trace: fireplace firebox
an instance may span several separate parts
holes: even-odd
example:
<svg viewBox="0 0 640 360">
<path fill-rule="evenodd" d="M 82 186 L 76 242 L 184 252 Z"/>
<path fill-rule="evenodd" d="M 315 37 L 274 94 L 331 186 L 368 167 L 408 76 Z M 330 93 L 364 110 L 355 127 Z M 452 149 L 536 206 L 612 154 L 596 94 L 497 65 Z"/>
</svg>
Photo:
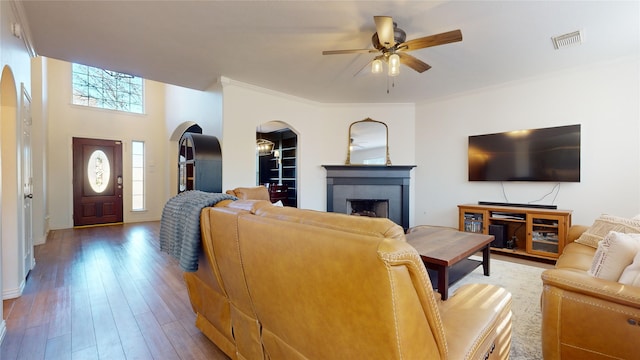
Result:
<svg viewBox="0 0 640 360">
<path fill-rule="evenodd" d="M 373 217 L 388 218 L 388 206 L 389 204 L 387 199 L 383 200 L 363 199 L 347 199 L 347 213 L 352 215 Z"/>
<path fill-rule="evenodd" d="M 401 166 L 383 166 L 365 165 L 361 166 L 337 165 L 323 165 L 327 172 L 327 211 L 365 216 L 386 217 L 402 226 L 405 230 L 409 228 L 410 172 L 414 165 Z"/>
</svg>

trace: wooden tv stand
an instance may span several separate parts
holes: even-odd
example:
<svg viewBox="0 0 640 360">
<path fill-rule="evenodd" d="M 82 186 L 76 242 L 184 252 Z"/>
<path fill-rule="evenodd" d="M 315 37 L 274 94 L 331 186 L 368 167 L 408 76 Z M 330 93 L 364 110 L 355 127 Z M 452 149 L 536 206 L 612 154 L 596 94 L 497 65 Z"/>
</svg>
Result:
<svg viewBox="0 0 640 360">
<path fill-rule="evenodd" d="M 487 234 L 503 229 L 505 237 L 503 243 L 500 243 L 499 235 L 493 235 L 497 237 L 490 249 L 495 252 L 542 260 L 555 260 L 561 254 L 566 241 L 571 223 L 572 210 L 554 210 L 550 209 L 485 205 L 466 204 L 459 206 L 459 230 L 463 231 Z"/>
</svg>

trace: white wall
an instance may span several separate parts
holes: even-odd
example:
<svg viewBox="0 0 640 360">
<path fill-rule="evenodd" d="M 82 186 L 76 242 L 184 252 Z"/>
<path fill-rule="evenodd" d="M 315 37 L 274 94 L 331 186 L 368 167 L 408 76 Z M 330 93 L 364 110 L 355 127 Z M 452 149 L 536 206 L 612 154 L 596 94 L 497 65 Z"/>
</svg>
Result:
<svg viewBox="0 0 640 360">
<path fill-rule="evenodd" d="M 561 209 L 573 209 L 573 223 L 589 225 L 602 213 L 630 217 L 640 213 L 640 75 L 638 58 L 620 60 L 496 87 L 444 99 L 439 99 L 418 104 L 416 108 L 416 158 L 418 162 L 415 176 L 417 183 L 415 217 L 416 224 L 437 224 L 457 227 L 457 205 L 485 201 L 528 203 L 541 199 L 538 204 L 555 204 Z M 565 125 L 581 123 L 581 183 L 561 183 L 559 192 L 544 196 L 553 190 L 555 183 L 504 182 L 504 192 L 500 182 L 467 182 L 467 140 L 469 135 Z"/>
<path fill-rule="evenodd" d="M 19 92 L 23 83 L 28 92 L 31 92 L 30 57 L 22 39 L 15 36 L 10 31 L 12 23 L 21 23 L 20 18 L 14 3 L 7 1 L 0 1 L 0 74 L 2 86 L 0 88 L 0 99 L 11 99 L 12 104 L 3 103 L 0 112 L 0 133 L 5 133 L 5 124 L 17 124 L 19 113 L 18 109 Z M 4 292 L 4 288 L 17 289 L 22 286 L 25 276 L 20 261 L 14 258 L 21 256 L 20 246 L 24 242 L 21 238 L 23 233 L 20 227 L 21 221 L 16 220 L 9 229 L 1 225 L 0 246 L 0 287 Z M 14 194 L 12 202 L 7 201 L 4 194 L 0 191 L 0 224 L 4 224 L 4 217 L 17 211 L 21 206 Z M 10 180 L 17 184 L 17 173 L 2 167 L 2 183 Z M 0 308 L 0 343 L 6 332 L 4 317 Z M 11 193 L 17 193 L 18 189 L 13 189 Z M 14 149 L 12 154 L 16 154 L 18 149 Z M 6 94 L 9 90 L 13 94 Z M 13 84 L 8 84 L 9 80 Z M 7 259 L 11 259 L 10 263 Z"/>
<path fill-rule="evenodd" d="M 50 125 L 48 135 L 49 205 L 50 225 L 52 229 L 69 228 L 73 226 L 72 159 L 72 137 L 118 140 L 123 141 L 123 174 L 125 186 L 123 196 L 123 222 L 133 222 L 158 220 L 167 197 L 158 194 L 165 194 L 166 186 L 167 147 L 167 132 L 165 122 L 164 85 L 153 81 L 145 80 L 145 114 L 136 114 L 72 105 L 71 86 L 71 63 L 48 58 L 48 117 Z M 146 211 L 136 212 L 131 211 L 131 194 L 127 187 L 131 177 L 131 160 L 130 145 L 132 140 L 145 141 L 146 181 Z"/>
<path fill-rule="evenodd" d="M 203 134 L 212 135 L 218 137 L 222 135 L 221 119 L 222 115 L 222 95 L 219 89 L 213 87 L 205 91 L 195 90 L 168 84 L 165 87 L 165 112 L 168 135 L 180 124 L 187 121 L 193 121 L 203 128 Z"/>
<path fill-rule="evenodd" d="M 326 210 L 326 173 L 322 165 L 342 165 L 346 159 L 348 144 L 348 131 L 350 123 L 369 117 L 386 123 L 389 128 L 389 140 L 391 161 L 396 165 L 412 165 L 414 161 L 414 138 L 413 133 L 415 113 L 413 104 L 322 104 L 271 91 L 223 78 L 221 82 L 223 86 L 223 112 L 224 116 L 222 146 L 223 158 L 223 189 L 229 189 L 241 186 L 254 186 L 256 182 L 255 132 L 258 125 L 270 121 L 281 121 L 289 124 L 298 137 L 298 206 L 306 209 Z"/>
</svg>

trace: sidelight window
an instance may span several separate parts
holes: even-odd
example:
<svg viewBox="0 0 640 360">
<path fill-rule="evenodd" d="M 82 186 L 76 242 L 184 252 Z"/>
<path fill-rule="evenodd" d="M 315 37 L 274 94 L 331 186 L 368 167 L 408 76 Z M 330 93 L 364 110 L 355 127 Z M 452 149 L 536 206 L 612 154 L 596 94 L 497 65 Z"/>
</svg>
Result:
<svg viewBox="0 0 640 360">
<path fill-rule="evenodd" d="M 132 141 L 132 210 L 136 211 L 145 210 L 144 171 L 144 150 L 145 152 L 144 142 L 140 141 Z"/>
</svg>

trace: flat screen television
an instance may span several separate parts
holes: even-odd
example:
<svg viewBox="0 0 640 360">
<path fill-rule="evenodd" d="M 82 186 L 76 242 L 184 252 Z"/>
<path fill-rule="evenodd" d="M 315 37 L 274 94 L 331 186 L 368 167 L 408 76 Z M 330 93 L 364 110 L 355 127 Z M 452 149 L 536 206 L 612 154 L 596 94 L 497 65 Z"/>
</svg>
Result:
<svg viewBox="0 0 640 360">
<path fill-rule="evenodd" d="M 581 125 L 564 126 L 468 136 L 468 181 L 535 181 L 558 182 L 580 182 L 580 166 Z"/>
</svg>

